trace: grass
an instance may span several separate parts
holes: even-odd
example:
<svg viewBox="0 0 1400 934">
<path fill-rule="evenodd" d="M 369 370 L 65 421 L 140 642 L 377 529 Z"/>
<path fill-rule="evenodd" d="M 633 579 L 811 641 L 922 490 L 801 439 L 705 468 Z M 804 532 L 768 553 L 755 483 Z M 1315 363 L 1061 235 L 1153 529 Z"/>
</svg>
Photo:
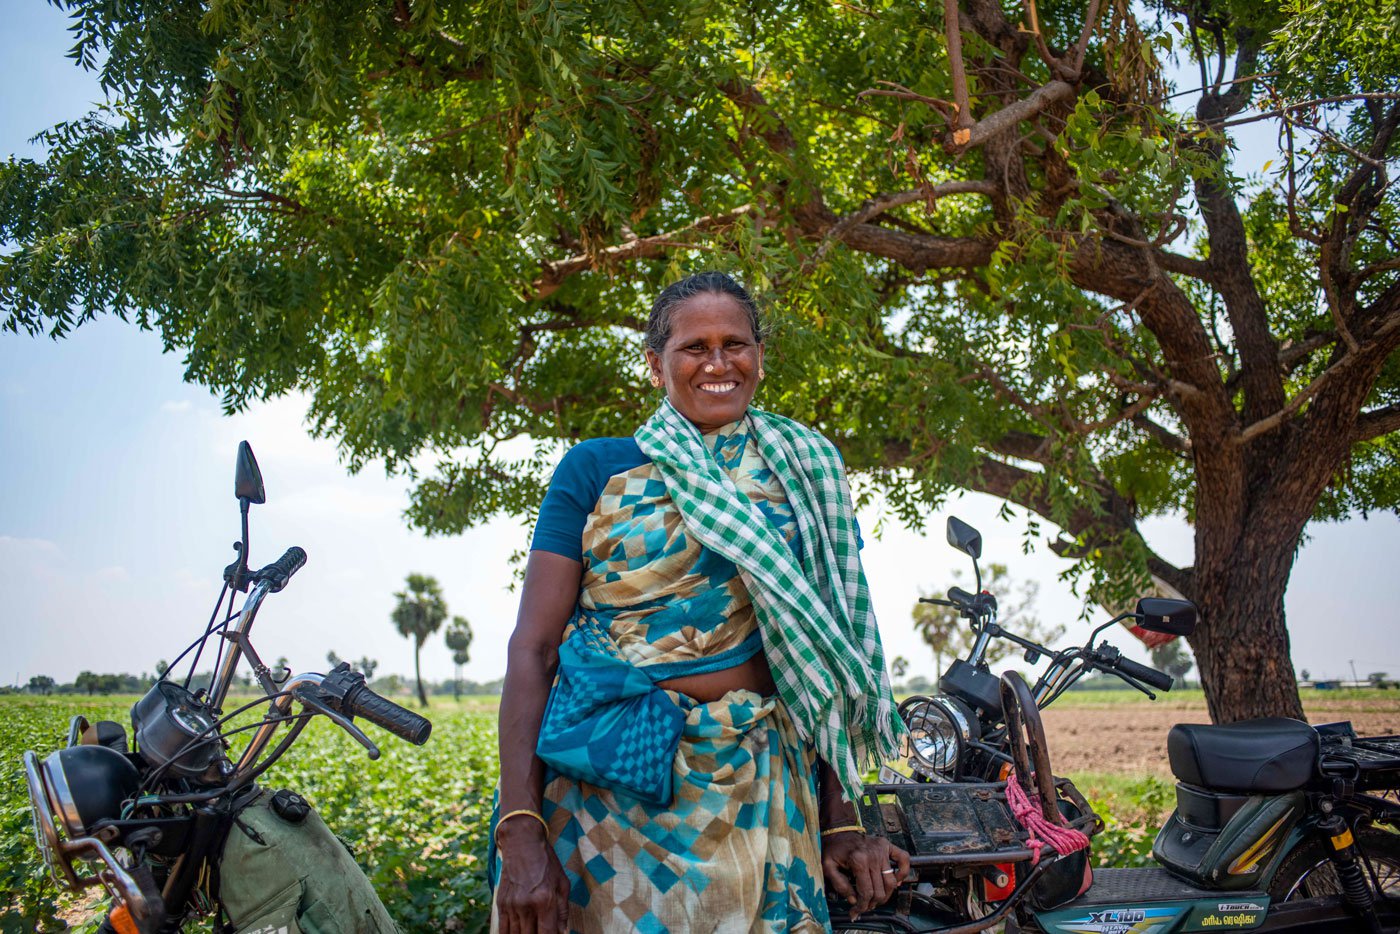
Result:
<svg viewBox="0 0 1400 934">
<path fill-rule="evenodd" d="M 1096 865 L 1106 867 L 1135 867 L 1152 865 L 1151 847 L 1157 831 L 1170 815 L 1175 806 L 1175 790 L 1173 782 L 1152 776 L 1145 777 L 1106 773 L 1082 772 L 1067 775 L 1105 823 L 1104 830 L 1093 838 L 1092 851 Z"/>
</svg>

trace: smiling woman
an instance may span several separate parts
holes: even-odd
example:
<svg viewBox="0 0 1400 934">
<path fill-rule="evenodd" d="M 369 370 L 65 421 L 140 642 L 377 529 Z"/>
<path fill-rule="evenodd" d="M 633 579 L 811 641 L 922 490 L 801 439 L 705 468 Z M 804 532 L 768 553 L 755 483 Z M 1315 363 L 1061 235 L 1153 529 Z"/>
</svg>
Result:
<svg viewBox="0 0 1400 934">
<path fill-rule="evenodd" d="M 751 297 L 732 278 L 718 272 L 700 273 L 668 287 L 657 299 L 647 328 L 646 354 L 653 386 L 664 387 L 670 403 L 704 433 L 742 418 L 763 376 L 763 337 L 757 309 Z"/>
<path fill-rule="evenodd" d="M 828 930 L 827 888 L 861 912 L 887 900 L 908 872 L 908 855 L 861 831 L 852 802 L 863 771 L 894 752 L 899 729 L 861 565 L 848 485 L 837 450 L 817 432 L 749 406 L 763 373 L 763 332 L 755 302 L 733 278 L 711 271 L 675 283 L 656 299 L 648 325 L 645 352 L 654 383 L 666 398 L 633 437 L 586 440 L 569 451 L 553 477 L 536 525 L 503 694 L 494 927 L 500 931 L 722 930 L 818 932 Z"/>
</svg>

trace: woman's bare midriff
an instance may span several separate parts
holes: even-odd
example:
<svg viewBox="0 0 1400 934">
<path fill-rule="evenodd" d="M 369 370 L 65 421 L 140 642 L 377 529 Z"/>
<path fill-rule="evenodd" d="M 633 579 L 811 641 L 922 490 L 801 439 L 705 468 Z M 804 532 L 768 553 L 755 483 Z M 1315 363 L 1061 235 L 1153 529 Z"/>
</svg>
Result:
<svg viewBox="0 0 1400 934">
<path fill-rule="evenodd" d="M 777 692 L 769 666 L 763 654 L 759 653 L 736 666 L 718 671 L 669 679 L 657 682 L 658 687 L 684 694 L 704 704 L 717 700 L 730 691 L 745 689 L 767 696 Z"/>
</svg>

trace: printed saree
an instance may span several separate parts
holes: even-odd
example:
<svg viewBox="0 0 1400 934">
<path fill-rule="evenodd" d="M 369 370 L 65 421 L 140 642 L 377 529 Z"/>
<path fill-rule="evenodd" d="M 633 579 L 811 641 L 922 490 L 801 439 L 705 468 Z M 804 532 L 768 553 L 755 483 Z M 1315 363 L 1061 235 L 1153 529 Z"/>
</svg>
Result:
<svg viewBox="0 0 1400 934">
<path fill-rule="evenodd" d="M 829 928 L 821 875 L 814 751 L 800 739 L 782 700 L 738 690 L 708 704 L 668 691 L 686 715 L 674 766 L 672 803 L 662 808 L 619 792 L 551 772 L 542 809 L 557 853 L 571 882 L 570 929 L 584 934 L 619 931 L 664 932 L 826 932 Z M 610 476 L 583 531 L 583 573 L 577 612 L 606 625 L 622 656 L 656 681 L 731 667 L 762 651 L 754 607 L 734 563 L 704 548 L 689 534 L 658 473 L 650 462 Z M 742 421 L 704 437 L 716 460 L 792 545 L 798 530 L 782 488 L 743 429 Z"/>
</svg>

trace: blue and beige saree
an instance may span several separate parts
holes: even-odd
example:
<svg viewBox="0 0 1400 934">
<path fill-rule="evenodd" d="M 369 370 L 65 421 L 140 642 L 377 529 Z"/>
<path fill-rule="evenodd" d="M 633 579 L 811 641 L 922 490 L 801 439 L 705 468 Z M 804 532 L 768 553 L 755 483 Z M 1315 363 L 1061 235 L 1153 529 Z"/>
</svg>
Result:
<svg viewBox="0 0 1400 934">
<path fill-rule="evenodd" d="M 662 808 L 617 792 L 553 773 L 546 782 L 543 811 L 556 851 L 571 881 L 570 928 L 579 932 L 820 932 L 829 930 L 821 873 L 814 751 L 800 739 L 782 701 L 748 691 L 735 691 L 709 704 L 671 692 L 687 717 L 674 765 L 674 801 Z M 754 606 L 734 564 L 699 545 L 688 532 L 652 463 L 639 455 L 614 473 L 603 470 L 602 488 L 584 524 L 581 545 L 583 571 L 577 611 L 606 625 L 623 656 L 657 681 L 734 666 L 762 650 Z M 718 463 L 791 544 L 798 534 L 784 491 L 744 432 L 742 421 L 705 437 Z"/>
</svg>

